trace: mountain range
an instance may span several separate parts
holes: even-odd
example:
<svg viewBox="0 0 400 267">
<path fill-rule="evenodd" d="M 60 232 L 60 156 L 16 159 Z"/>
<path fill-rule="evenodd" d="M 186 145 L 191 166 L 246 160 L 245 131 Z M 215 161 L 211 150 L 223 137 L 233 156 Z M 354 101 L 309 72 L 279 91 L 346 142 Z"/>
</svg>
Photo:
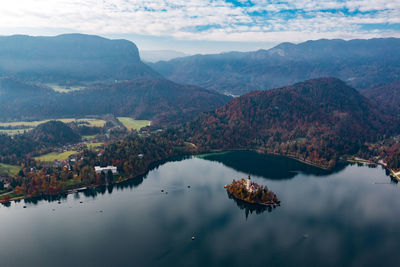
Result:
<svg viewBox="0 0 400 267">
<path fill-rule="evenodd" d="M 149 65 L 165 77 L 176 82 L 196 85 L 224 93 L 239 95 L 255 90 L 262 90 L 275 88 L 314 78 L 327 77 L 336 77 L 341 79 L 357 89 L 364 89 L 381 84 L 393 82 L 400 79 L 400 39 L 394 38 L 343 41 L 338 39 L 309 41 L 300 44 L 284 43 L 268 50 L 260 50 L 253 52 L 234 52 L 209 55 L 197 55 L 159 62 Z"/>
<path fill-rule="evenodd" d="M 126 40 L 111 40 L 97 36 L 80 34 L 65 34 L 52 37 L 36 37 L 20 35 L 8 36 L 4 36 L 0 37 L 0 76 L 12 76 L 27 81 L 33 81 L 45 83 L 50 82 L 54 82 L 68 84 L 73 84 L 85 81 L 102 81 L 129 80 L 140 77 L 147 77 L 160 78 L 161 76 L 141 61 L 138 50 L 135 44 Z"/>
<path fill-rule="evenodd" d="M 205 111 L 217 111 L 201 115 L 190 124 L 189 129 L 201 125 L 195 132 L 204 136 L 192 140 L 212 148 L 222 148 L 235 144 L 239 146 L 254 146 L 254 142 L 266 143 L 278 140 L 292 141 L 297 140 L 310 141 L 316 136 L 325 140 L 335 140 L 340 136 L 344 136 L 344 142 L 358 140 L 369 140 L 393 130 L 385 124 L 398 114 L 400 55 L 400 39 L 395 38 L 345 41 L 341 40 L 326 40 L 310 41 L 299 44 L 283 43 L 271 49 L 245 53 L 235 52 L 212 55 L 198 55 L 150 64 L 155 70 L 142 62 L 135 44 L 124 40 L 110 40 L 97 36 L 69 34 L 52 37 L 40 37 L 18 36 L 0 37 L 0 120 L 26 120 L 110 114 L 151 120 L 158 126 L 170 126 L 189 121 Z M 46 82 L 68 83 L 91 81 L 84 89 L 65 93 L 56 92 L 47 86 Z M 262 90 L 244 94 L 255 89 L 271 89 L 316 77 L 306 82 L 270 91 Z M 232 100 L 221 92 L 246 95 Z M 343 82 L 335 78 L 317 79 L 326 76 L 342 77 Z M 168 78 L 181 83 L 171 81 L 162 77 L 157 70 Z M 363 89 L 364 97 L 355 89 Z M 215 134 L 217 138 L 208 138 L 210 134 Z M 209 89 L 193 85 L 181 84 L 198 84 Z M 213 121 L 218 125 L 213 130 Z"/>
</svg>

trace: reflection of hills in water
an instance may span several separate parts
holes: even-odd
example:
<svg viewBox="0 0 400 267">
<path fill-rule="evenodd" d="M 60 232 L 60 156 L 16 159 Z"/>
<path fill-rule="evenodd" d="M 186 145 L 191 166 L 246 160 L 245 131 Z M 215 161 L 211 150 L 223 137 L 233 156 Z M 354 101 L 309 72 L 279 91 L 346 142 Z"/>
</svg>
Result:
<svg viewBox="0 0 400 267">
<path fill-rule="evenodd" d="M 122 182 L 106 186 L 104 185 L 98 186 L 94 186 L 84 190 L 82 192 L 85 197 L 90 197 L 95 198 L 99 195 L 103 195 L 107 193 L 111 194 L 115 190 L 121 190 L 127 188 L 132 188 L 137 187 L 142 184 L 144 180 L 149 172 L 168 162 L 172 162 L 179 161 L 189 158 L 185 156 L 180 157 L 176 157 L 170 158 L 166 160 L 156 162 L 150 165 L 148 169 L 145 174 L 136 177 Z M 47 196 L 42 196 L 20 200 L 15 201 L 17 202 L 24 201 L 24 203 L 37 204 L 41 201 L 54 202 L 64 200 L 68 198 L 68 194 L 59 194 L 61 195 Z M 12 203 L 2 203 L 3 206 L 10 206 Z M 74 196 L 75 198 L 79 198 L 79 193 L 75 193 Z"/>
<path fill-rule="evenodd" d="M 251 204 L 236 198 L 227 192 L 227 194 L 229 198 L 234 200 L 234 201 L 240 209 L 244 210 L 245 212 L 246 219 L 248 218 L 249 214 L 253 214 L 254 213 L 258 215 L 266 211 L 269 212 L 276 208 L 274 208 L 270 206 L 265 206 L 258 204 Z"/>
<path fill-rule="evenodd" d="M 322 176 L 328 175 L 332 173 L 337 172 L 344 168 L 344 164 L 332 171 L 326 171 L 297 161 L 286 157 L 259 154 L 255 152 L 247 151 L 230 151 L 230 152 L 211 154 L 201 156 L 202 159 L 219 162 L 238 171 L 250 174 L 256 176 L 260 176 L 271 179 L 290 179 L 296 176 L 298 172 Z M 100 186 L 83 191 L 84 196 L 96 198 L 97 196 L 107 193 L 111 194 L 115 190 L 120 190 L 126 188 L 131 188 L 139 186 L 144 180 L 149 172 L 168 162 L 180 161 L 191 157 L 176 157 L 161 161 L 152 164 L 146 173 L 133 179 L 128 180 L 121 183 L 108 186 Z M 67 198 L 66 194 L 61 195 L 37 197 L 23 200 L 25 203 L 36 204 L 41 201 L 53 202 L 62 200 Z M 249 212 L 264 212 L 257 207 L 250 207 L 244 201 L 244 207 L 248 208 Z M 6 206 L 10 206 L 10 202 L 2 205 Z"/>
<path fill-rule="evenodd" d="M 266 178 L 279 180 L 282 179 L 290 179 L 295 177 L 300 172 L 320 176 L 325 176 L 339 171 L 343 169 L 345 165 L 342 164 L 333 170 L 327 171 L 298 161 L 287 157 L 270 155 L 259 154 L 251 151 L 232 151 L 228 152 L 203 155 L 201 158 L 212 161 L 219 162 L 240 172 L 248 173 L 248 174 L 256 176 L 261 176 Z"/>
</svg>

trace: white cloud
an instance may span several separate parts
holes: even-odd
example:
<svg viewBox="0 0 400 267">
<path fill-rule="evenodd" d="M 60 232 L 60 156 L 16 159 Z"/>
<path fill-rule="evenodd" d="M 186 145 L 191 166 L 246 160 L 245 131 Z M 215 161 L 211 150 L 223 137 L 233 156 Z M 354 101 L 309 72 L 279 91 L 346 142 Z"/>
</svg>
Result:
<svg viewBox="0 0 400 267">
<path fill-rule="evenodd" d="M 222 0 L 207 1 L 202 0 L 103 0 L 3 0 L 0 7 L 0 25 L 5 33 L 7 29 L 24 28 L 37 28 L 70 29 L 77 32 L 100 34 L 134 34 L 164 36 L 171 36 L 176 38 L 196 40 L 274 42 L 289 41 L 303 41 L 307 39 L 330 38 L 366 38 L 382 36 L 400 36 L 399 30 L 394 30 L 389 26 L 376 30 L 367 30 L 361 26 L 365 24 L 400 23 L 400 0 L 389 1 L 383 0 L 326 1 L 298 0 L 277 1 L 273 0 L 253 0 L 254 5 L 247 7 L 237 7 Z M 202 31 L 189 30 L 197 27 L 202 27 Z M 207 29 L 207 25 L 214 26 Z"/>
</svg>

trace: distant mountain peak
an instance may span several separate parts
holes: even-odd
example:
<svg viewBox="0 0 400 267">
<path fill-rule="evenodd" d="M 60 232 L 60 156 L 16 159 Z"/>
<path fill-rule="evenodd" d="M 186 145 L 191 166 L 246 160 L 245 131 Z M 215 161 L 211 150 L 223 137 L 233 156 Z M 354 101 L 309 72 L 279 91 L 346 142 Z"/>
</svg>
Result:
<svg viewBox="0 0 400 267">
<path fill-rule="evenodd" d="M 159 74 L 141 62 L 138 50 L 136 46 L 133 42 L 125 40 L 113 40 L 94 35 L 72 33 L 55 36 L 46 37 L 42 36 L 36 37 L 20 35 L 18 36 L 0 36 L 0 76 L 15 76 L 22 80 L 46 82 L 84 81 L 129 80 L 139 77 L 161 77 Z"/>
</svg>

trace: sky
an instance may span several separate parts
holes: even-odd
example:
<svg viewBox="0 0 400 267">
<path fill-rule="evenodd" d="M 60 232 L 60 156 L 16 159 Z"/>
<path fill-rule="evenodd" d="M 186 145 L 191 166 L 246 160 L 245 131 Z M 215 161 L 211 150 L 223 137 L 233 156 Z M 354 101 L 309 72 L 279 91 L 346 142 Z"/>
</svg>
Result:
<svg viewBox="0 0 400 267">
<path fill-rule="evenodd" d="M 215 53 L 227 51 L 248 51 L 271 47 L 282 42 L 291 42 L 295 43 L 324 38 L 332 39 L 336 38 L 345 39 L 385 37 L 400 37 L 400 0 L 279 0 L 133 0 L 1 0 L 0 9 L 0 35 L 26 34 L 31 35 L 56 35 L 66 33 L 83 33 L 99 35 L 110 38 L 121 38 L 128 39 L 136 43 L 140 50 L 175 50 L 190 54 L 205 53 Z"/>
</svg>

